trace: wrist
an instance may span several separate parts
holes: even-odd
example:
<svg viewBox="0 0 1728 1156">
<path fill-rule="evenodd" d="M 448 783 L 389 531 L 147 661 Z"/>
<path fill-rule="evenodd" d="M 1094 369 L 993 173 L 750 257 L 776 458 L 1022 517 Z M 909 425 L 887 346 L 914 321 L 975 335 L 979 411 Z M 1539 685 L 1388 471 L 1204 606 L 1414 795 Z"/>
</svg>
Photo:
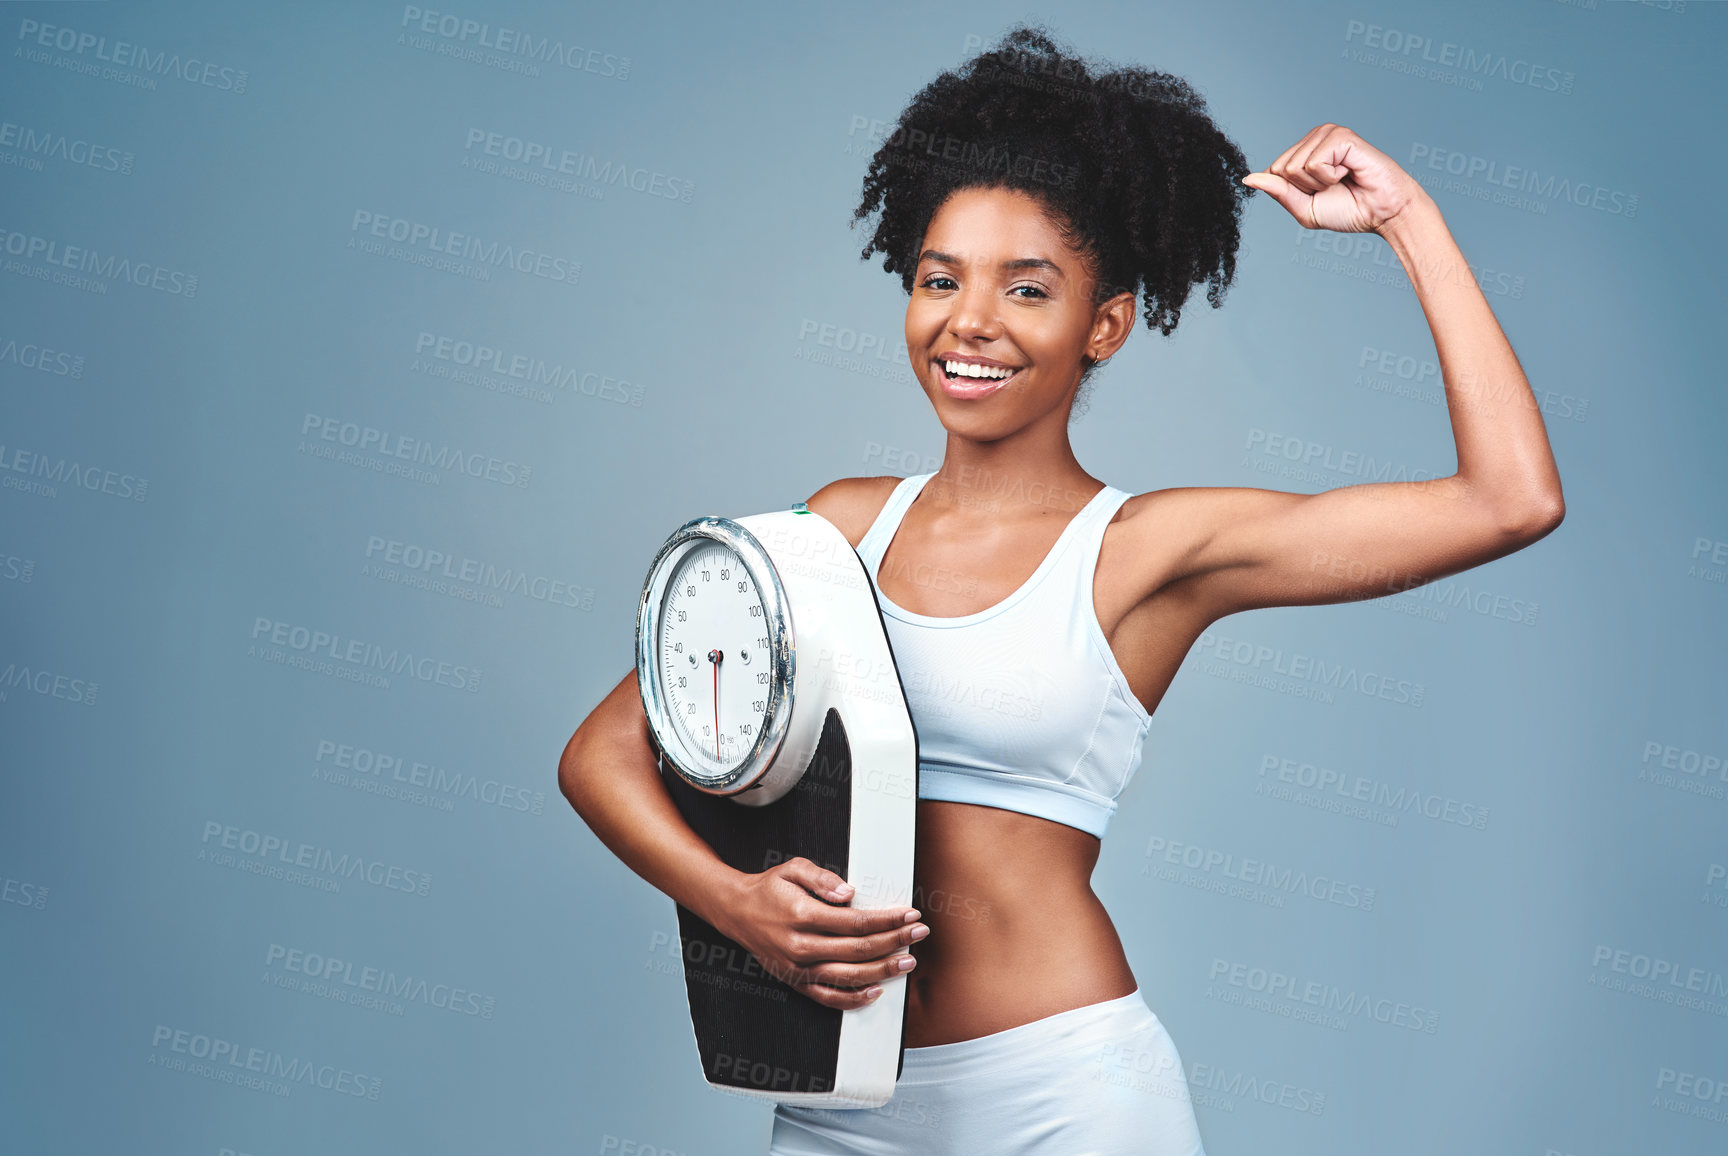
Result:
<svg viewBox="0 0 1728 1156">
<path fill-rule="evenodd" d="M 1426 238 L 1433 236 L 1436 230 L 1449 234 L 1438 206 L 1429 193 L 1418 183 L 1412 182 L 1413 187 L 1410 199 L 1398 213 L 1372 230 L 1385 240 L 1401 255 L 1420 246 Z"/>
<path fill-rule="evenodd" d="M 727 926 L 746 877 L 743 873 L 717 860 L 699 875 L 690 894 L 690 901 L 684 905 L 723 934 L 729 934 Z"/>
</svg>

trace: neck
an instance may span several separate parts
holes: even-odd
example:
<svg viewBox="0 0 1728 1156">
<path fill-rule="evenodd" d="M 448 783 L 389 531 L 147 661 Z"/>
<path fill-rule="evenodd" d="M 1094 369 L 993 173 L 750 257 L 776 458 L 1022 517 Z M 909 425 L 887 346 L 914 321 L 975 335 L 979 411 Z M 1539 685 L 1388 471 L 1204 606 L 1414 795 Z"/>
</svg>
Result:
<svg viewBox="0 0 1728 1156">
<path fill-rule="evenodd" d="M 1035 423 L 1008 437 L 984 443 L 949 430 L 943 463 L 926 488 L 934 502 L 996 519 L 1076 514 L 1098 491 L 1103 484 L 1088 474 L 1075 457 L 1067 435 L 1066 412 L 1051 415 L 1057 420 Z"/>
</svg>

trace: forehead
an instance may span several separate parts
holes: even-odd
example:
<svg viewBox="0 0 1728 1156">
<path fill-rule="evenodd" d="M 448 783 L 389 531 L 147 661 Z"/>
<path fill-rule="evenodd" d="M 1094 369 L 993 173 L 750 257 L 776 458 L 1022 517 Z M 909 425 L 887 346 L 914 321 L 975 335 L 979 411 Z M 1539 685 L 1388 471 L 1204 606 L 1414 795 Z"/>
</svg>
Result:
<svg viewBox="0 0 1728 1156">
<path fill-rule="evenodd" d="M 1081 255 L 1068 244 L 1057 224 L 1050 219 L 1050 209 L 1036 197 L 1017 190 L 997 188 L 968 188 L 955 191 L 940 205 L 927 226 L 922 249 L 937 249 L 965 260 L 995 262 L 999 260 L 1026 257 L 1043 257 L 1064 265 L 1081 262 Z"/>
</svg>

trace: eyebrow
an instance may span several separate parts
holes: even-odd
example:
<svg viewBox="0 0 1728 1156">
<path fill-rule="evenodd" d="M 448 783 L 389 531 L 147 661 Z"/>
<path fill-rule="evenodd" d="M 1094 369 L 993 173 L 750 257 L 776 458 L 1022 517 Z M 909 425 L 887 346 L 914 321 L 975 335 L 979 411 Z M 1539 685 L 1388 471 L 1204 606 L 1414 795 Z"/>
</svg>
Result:
<svg viewBox="0 0 1728 1156">
<path fill-rule="evenodd" d="M 1029 257 L 1003 261 L 999 267 L 1004 270 L 1035 269 L 1046 270 L 1059 277 L 1063 275 L 1062 269 L 1055 263 L 1044 258 Z M 920 262 L 928 260 L 949 264 L 961 264 L 960 259 L 950 254 L 928 248 L 919 257 Z"/>
</svg>

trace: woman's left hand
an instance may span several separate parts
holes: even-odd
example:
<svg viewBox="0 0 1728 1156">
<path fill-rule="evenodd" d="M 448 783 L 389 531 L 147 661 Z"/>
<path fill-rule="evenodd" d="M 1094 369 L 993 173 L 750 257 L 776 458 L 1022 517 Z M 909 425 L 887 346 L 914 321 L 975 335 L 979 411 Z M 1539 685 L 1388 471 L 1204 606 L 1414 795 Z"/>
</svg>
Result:
<svg viewBox="0 0 1728 1156">
<path fill-rule="evenodd" d="M 1245 184 L 1269 194 L 1306 228 L 1348 232 L 1378 231 L 1414 202 L 1426 197 L 1425 189 L 1386 155 L 1371 146 L 1350 129 L 1328 122 L 1315 127 L 1266 168 L 1242 178 Z"/>
</svg>

